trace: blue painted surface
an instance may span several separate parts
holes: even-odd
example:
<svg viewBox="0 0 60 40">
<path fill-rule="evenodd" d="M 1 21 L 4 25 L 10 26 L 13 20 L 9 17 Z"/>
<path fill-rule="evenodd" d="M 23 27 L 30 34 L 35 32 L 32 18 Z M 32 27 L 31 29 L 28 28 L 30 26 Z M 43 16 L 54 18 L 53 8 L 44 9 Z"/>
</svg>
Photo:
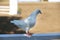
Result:
<svg viewBox="0 0 60 40">
<path fill-rule="evenodd" d="M 44 34 L 33 34 L 32 37 L 27 37 L 22 34 L 1 34 L 0 36 L 0 40 L 49 40 L 56 39 L 60 39 L 60 33 L 48 33 Z"/>
</svg>

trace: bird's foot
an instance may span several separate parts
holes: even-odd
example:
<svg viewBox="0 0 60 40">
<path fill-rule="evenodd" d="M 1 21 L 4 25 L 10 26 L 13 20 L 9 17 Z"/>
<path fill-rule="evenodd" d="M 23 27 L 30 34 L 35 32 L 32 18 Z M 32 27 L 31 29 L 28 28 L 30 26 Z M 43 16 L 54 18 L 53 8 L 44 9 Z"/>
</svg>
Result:
<svg viewBox="0 0 60 40">
<path fill-rule="evenodd" d="M 31 33 L 27 33 L 26 35 L 25 33 L 25 36 L 30 37 L 33 35 Z"/>
</svg>

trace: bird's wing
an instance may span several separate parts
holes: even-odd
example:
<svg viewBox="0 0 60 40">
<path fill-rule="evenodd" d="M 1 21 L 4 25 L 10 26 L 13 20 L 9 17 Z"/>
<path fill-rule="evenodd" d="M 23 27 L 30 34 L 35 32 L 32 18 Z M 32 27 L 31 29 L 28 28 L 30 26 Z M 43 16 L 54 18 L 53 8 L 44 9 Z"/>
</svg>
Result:
<svg viewBox="0 0 60 40">
<path fill-rule="evenodd" d="M 19 27 L 19 28 L 23 28 L 21 29 L 26 30 L 26 22 L 25 24 L 24 20 L 14 20 L 10 22 L 12 23 Z"/>
<path fill-rule="evenodd" d="M 24 20 L 27 24 L 27 26 L 28 24 L 30 28 L 33 27 L 36 21 L 36 19 L 31 17 L 28 17 L 28 18 Z"/>
</svg>

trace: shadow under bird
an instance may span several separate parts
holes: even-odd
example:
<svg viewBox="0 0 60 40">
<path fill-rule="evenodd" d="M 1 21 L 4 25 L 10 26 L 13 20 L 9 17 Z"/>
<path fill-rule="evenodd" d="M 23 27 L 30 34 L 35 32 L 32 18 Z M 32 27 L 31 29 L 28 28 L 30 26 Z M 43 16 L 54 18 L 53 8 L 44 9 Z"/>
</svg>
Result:
<svg viewBox="0 0 60 40">
<path fill-rule="evenodd" d="M 41 15 L 41 10 L 37 9 L 36 9 L 31 13 L 32 14 L 27 17 L 27 18 L 20 20 L 15 20 L 9 21 L 14 24 L 20 28 L 24 30 L 25 30 L 26 34 L 29 35 L 30 35 L 29 31 L 30 29 L 31 28 L 35 25 L 36 21 L 36 16 L 40 13 Z M 32 35 L 33 34 L 31 34 L 31 35 Z"/>
</svg>

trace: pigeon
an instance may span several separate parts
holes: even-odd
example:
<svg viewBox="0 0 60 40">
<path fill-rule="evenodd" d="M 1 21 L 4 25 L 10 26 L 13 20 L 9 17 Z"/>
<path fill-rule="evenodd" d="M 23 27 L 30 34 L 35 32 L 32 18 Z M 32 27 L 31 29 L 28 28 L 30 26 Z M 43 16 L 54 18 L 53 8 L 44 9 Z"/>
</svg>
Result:
<svg viewBox="0 0 60 40">
<path fill-rule="evenodd" d="M 17 20 L 15 20 L 9 21 L 14 24 L 20 28 L 24 30 L 25 30 L 25 31 L 27 35 L 31 35 L 29 32 L 30 28 L 31 28 L 35 25 L 36 21 L 36 17 L 39 13 L 42 14 L 41 11 L 42 10 L 36 9 L 27 17 L 28 18 Z"/>
</svg>

